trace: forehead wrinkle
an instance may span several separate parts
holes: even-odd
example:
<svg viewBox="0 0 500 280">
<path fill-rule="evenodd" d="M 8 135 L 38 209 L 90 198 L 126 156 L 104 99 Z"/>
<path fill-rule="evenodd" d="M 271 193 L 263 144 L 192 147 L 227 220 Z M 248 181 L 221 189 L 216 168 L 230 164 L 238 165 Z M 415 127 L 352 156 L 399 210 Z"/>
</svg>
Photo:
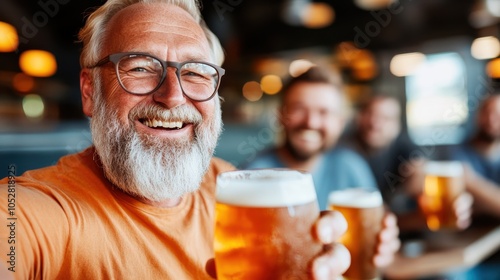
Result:
<svg viewBox="0 0 500 280">
<path fill-rule="evenodd" d="M 183 46 L 177 52 L 185 50 L 184 54 L 187 55 L 189 60 L 202 60 L 211 59 L 211 53 L 208 41 L 203 31 L 196 22 L 190 20 L 191 18 L 184 18 L 178 15 L 173 17 L 173 19 L 165 21 L 157 20 L 155 16 L 147 18 L 137 17 L 133 17 L 133 24 L 132 28 L 125 28 L 130 25 L 130 21 L 124 22 L 124 19 L 131 20 L 125 16 L 119 15 L 112 20 L 110 29 L 112 36 L 119 36 L 119 40 L 115 37 L 109 39 L 113 40 L 115 45 L 119 50 L 114 50 L 109 52 L 124 51 L 129 51 L 148 52 L 152 51 L 165 57 L 171 43 L 175 46 L 179 45 L 170 41 L 185 37 L 189 40 L 183 40 Z M 153 42 L 149 40 L 144 40 L 144 33 L 148 33 L 152 34 L 151 38 Z M 141 32 L 133 32 L 138 29 Z"/>
</svg>

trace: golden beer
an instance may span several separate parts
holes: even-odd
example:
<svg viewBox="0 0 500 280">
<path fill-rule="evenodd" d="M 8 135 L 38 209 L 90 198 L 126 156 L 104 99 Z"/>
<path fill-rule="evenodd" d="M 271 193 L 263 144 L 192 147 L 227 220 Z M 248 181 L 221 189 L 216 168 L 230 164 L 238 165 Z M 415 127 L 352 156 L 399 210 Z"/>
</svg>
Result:
<svg viewBox="0 0 500 280">
<path fill-rule="evenodd" d="M 310 174 L 290 170 L 278 169 L 264 169 L 260 170 L 233 171 L 220 174 L 217 179 L 215 240 L 214 244 L 217 279 L 310 279 L 308 274 L 310 262 L 322 249 L 322 245 L 312 239 L 312 228 L 319 216 L 319 211 L 314 186 Z"/>
<path fill-rule="evenodd" d="M 440 162 L 434 161 L 426 163 L 425 170 L 426 173 L 425 178 L 423 192 L 419 199 L 419 205 L 422 212 L 425 217 L 428 228 L 432 230 L 449 229 L 457 229 L 457 218 L 454 211 L 453 204 L 456 198 L 464 191 L 465 187 L 463 176 L 463 168 L 460 162 L 452 161 L 444 161 Z"/>
<path fill-rule="evenodd" d="M 383 216 L 384 214 L 383 201 L 379 191 L 359 188 L 341 190 L 332 192 L 329 196 L 329 202 L 330 208 L 341 212 L 347 220 L 348 228 L 346 232 L 339 241 L 349 250 L 351 257 L 351 264 L 349 268 L 343 275 L 345 279 L 380 279 L 380 275 L 374 264 L 373 259 L 376 252 L 376 248 L 378 240 L 378 235 L 382 228 Z"/>
</svg>

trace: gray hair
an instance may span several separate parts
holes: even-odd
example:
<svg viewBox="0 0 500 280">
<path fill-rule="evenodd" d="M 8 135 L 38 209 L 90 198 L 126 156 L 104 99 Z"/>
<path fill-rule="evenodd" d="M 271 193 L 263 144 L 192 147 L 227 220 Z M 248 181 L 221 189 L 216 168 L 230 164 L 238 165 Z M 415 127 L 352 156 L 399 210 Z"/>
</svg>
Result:
<svg viewBox="0 0 500 280">
<path fill-rule="evenodd" d="M 200 5 L 198 0 L 108 0 L 106 3 L 90 14 L 85 25 L 79 32 L 79 39 L 83 44 L 83 48 L 80 57 L 80 64 L 82 68 L 94 65 L 100 58 L 100 52 L 107 29 L 107 25 L 113 16 L 121 10 L 131 5 L 138 3 L 163 3 L 175 5 L 187 11 L 202 28 L 208 41 L 212 51 L 212 57 L 215 63 L 221 65 L 224 59 L 224 55 L 222 47 L 217 37 L 209 29 L 206 25 L 200 13 Z"/>
</svg>

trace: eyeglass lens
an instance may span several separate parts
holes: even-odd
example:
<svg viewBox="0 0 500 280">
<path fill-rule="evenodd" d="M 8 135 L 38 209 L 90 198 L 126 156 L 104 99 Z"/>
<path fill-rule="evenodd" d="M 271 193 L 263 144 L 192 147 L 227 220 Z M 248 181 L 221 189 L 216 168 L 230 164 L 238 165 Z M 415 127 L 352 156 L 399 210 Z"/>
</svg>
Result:
<svg viewBox="0 0 500 280">
<path fill-rule="evenodd" d="M 157 59 L 153 57 L 142 55 L 132 55 L 123 57 L 117 64 L 118 74 L 118 78 L 126 91 L 136 94 L 145 94 L 149 93 L 157 88 L 161 82 L 162 76 L 165 70 L 161 62 Z M 196 100 L 202 100 L 210 97 L 216 90 L 219 78 L 217 70 L 210 65 L 199 62 L 188 62 L 181 65 L 178 75 L 179 81 L 182 89 L 187 96 Z"/>
</svg>

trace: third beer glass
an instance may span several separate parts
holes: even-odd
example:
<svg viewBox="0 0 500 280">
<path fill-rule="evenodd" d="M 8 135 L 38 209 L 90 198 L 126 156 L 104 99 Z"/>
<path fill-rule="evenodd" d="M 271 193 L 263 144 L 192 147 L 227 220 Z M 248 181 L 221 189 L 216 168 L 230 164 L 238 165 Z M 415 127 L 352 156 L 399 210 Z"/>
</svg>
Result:
<svg viewBox="0 0 500 280">
<path fill-rule="evenodd" d="M 379 191 L 375 190 L 360 188 L 353 188 L 331 192 L 329 196 L 329 202 L 330 208 L 341 212 L 347 220 L 348 226 L 347 232 L 343 235 L 340 241 L 349 251 L 351 255 L 351 265 L 344 275 L 345 279 L 380 279 L 379 273 L 373 262 L 373 258 L 375 254 L 379 233 L 382 229 L 384 210 L 382 197 Z"/>
<path fill-rule="evenodd" d="M 453 203 L 456 198 L 463 192 L 465 188 L 463 176 L 463 167 L 461 163 L 457 161 L 429 161 L 425 167 L 425 179 L 423 193 L 419 199 L 419 203 L 421 210 L 425 217 L 428 226 L 430 230 L 448 229 L 452 229 L 456 228 L 457 217 L 454 212 Z"/>
<path fill-rule="evenodd" d="M 313 241 L 311 232 L 314 224 L 319 217 L 319 210 L 311 174 L 285 169 L 262 169 L 260 170 L 244 170 L 221 173 L 217 178 L 215 239 L 214 245 L 217 274 L 219 280 L 228 279 L 249 279 L 253 280 L 278 279 L 308 279 L 307 271 L 310 260 L 321 251 L 322 245 L 317 242 Z"/>
</svg>

